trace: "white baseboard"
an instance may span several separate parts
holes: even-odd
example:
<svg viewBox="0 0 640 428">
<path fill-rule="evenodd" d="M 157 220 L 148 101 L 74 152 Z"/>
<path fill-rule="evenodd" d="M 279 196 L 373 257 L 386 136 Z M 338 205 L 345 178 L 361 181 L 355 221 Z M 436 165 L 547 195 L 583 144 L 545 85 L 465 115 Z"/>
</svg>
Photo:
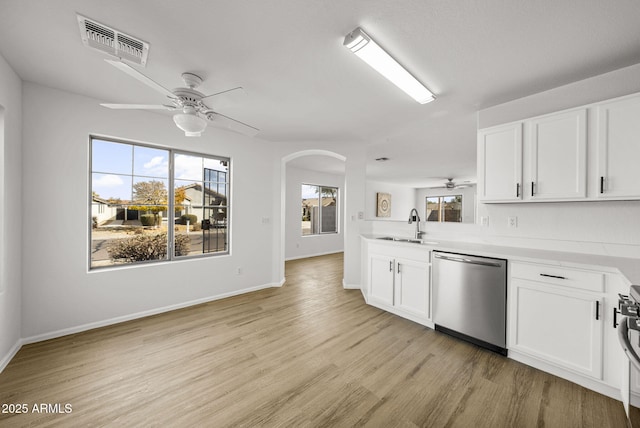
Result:
<svg viewBox="0 0 640 428">
<path fill-rule="evenodd" d="M 342 284 L 344 289 L 361 289 L 360 285 L 358 284 L 347 284 L 343 277 Z"/>
<path fill-rule="evenodd" d="M 100 321 L 94 322 L 37 335 L 21 339 L 21 344 L 29 344 L 64 336 L 120 323 L 149 316 L 180 309 L 225 298 L 273 287 L 280 287 L 284 283 L 284 279 L 279 283 L 270 283 L 248 288 L 238 290 L 213 296 L 206 297 L 185 302 L 131 314 Z"/>
<path fill-rule="evenodd" d="M 333 251 L 317 253 L 304 255 L 296 256 L 285 258 L 285 261 L 289 261 L 308 258 L 321 256 L 333 254 L 342 253 L 345 251 L 343 250 L 339 250 L 337 251 Z"/>
<path fill-rule="evenodd" d="M 4 370 L 9 363 L 21 348 L 24 343 L 23 339 L 19 339 L 8 352 L 0 361 L 0 374 Z"/>
</svg>

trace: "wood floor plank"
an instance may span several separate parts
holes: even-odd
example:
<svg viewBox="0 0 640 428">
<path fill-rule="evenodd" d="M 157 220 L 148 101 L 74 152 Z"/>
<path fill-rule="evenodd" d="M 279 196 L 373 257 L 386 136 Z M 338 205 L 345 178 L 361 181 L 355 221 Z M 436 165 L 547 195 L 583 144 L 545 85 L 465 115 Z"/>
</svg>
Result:
<svg viewBox="0 0 640 428">
<path fill-rule="evenodd" d="M 227 427 L 475 427 L 625 427 L 625 418 L 621 403 L 571 383 L 364 304 L 360 291 L 342 289 L 342 254 L 286 262 L 286 285 L 59 338 L 24 346 L 0 376 L 0 403 L 72 404 L 72 413 L 0 414 L 1 427 L 139 427 L 181 427 L 204 426 Z"/>
</svg>

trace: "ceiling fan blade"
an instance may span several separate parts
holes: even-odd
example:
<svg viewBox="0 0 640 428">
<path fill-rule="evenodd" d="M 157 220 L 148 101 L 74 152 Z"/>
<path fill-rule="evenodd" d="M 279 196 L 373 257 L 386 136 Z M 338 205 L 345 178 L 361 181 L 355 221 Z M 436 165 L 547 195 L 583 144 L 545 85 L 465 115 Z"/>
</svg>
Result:
<svg viewBox="0 0 640 428">
<path fill-rule="evenodd" d="M 165 95 L 170 98 L 175 99 L 176 97 L 172 92 L 130 66 L 122 62 L 108 59 L 105 59 L 105 61 L 127 74 L 150 87 L 159 92 Z"/>
<path fill-rule="evenodd" d="M 114 109 L 126 109 L 159 110 L 173 110 L 177 108 L 175 106 L 165 105 L 158 105 L 136 104 L 117 104 L 101 103 L 100 105 L 107 108 Z"/>
<path fill-rule="evenodd" d="M 216 112 L 210 112 L 207 117 L 213 124 L 217 126 L 226 128 L 239 133 L 252 137 L 256 135 L 260 131 L 259 129 L 245 123 L 237 120 Z"/>
<path fill-rule="evenodd" d="M 202 97 L 201 101 L 206 101 L 206 105 L 212 110 L 217 111 L 222 110 L 231 106 L 240 105 L 247 97 L 246 91 L 241 87 L 237 87 Z"/>
<path fill-rule="evenodd" d="M 246 92 L 243 87 L 236 87 L 234 88 L 233 88 L 222 91 L 202 97 L 202 99 L 204 99 L 216 96 L 225 94 L 229 95 L 233 93 L 233 95 L 238 96 L 246 96 Z"/>
</svg>

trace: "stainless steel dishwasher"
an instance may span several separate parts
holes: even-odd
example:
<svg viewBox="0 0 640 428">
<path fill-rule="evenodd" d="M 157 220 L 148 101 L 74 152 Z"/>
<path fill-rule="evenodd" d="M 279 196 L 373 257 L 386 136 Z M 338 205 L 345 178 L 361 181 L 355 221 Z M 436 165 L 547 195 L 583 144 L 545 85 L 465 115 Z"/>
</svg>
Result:
<svg viewBox="0 0 640 428">
<path fill-rule="evenodd" d="M 506 260 L 434 251 L 432 260 L 433 276 L 433 318 L 435 329 L 507 356 L 506 342 Z"/>
</svg>

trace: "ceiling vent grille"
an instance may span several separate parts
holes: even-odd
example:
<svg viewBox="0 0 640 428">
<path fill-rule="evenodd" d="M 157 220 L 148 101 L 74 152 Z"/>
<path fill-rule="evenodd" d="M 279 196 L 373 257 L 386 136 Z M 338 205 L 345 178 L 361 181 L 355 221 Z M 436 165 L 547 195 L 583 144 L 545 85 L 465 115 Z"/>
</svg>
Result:
<svg viewBox="0 0 640 428">
<path fill-rule="evenodd" d="M 85 17 L 81 15 L 77 15 L 79 27 L 83 44 L 88 47 L 93 48 L 117 57 L 139 65 L 146 66 L 149 48 L 149 44 L 143 41 Z"/>
</svg>

